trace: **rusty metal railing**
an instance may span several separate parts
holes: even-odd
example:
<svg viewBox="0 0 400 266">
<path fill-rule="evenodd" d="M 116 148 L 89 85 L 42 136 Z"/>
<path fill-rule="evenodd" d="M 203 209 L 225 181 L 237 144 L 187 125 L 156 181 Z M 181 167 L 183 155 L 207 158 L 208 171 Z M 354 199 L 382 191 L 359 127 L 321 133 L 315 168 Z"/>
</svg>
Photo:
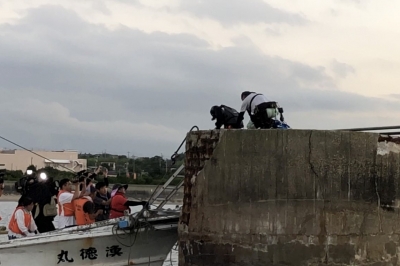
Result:
<svg viewBox="0 0 400 266">
<path fill-rule="evenodd" d="M 390 135 L 388 136 L 400 135 L 400 131 L 385 132 L 380 131 L 382 130 L 396 130 L 394 129 L 400 130 L 400 125 L 398 126 L 390 126 L 372 127 L 356 128 L 342 129 L 338 129 L 336 130 L 343 131 L 379 131 L 381 132 L 376 132 L 382 135 Z"/>
</svg>

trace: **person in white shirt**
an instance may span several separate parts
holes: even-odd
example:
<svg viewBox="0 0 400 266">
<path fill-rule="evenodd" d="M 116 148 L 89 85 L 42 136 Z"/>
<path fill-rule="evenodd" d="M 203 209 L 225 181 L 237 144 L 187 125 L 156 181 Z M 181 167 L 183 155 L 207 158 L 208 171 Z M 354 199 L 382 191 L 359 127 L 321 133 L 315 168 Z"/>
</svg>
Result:
<svg viewBox="0 0 400 266">
<path fill-rule="evenodd" d="M 241 94 L 242 103 L 239 115 L 237 120 L 237 124 L 241 123 L 244 117 L 244 113 L 247 111 L 250 117 L 251 121 L 254 125 L 255 128 L 260 128 L 264 129 L 268 128 L 272 128 L 274 124 L 272 118 L 275 118 L 278 114 L 278 109 L 283 111 L 283 109 L 279 107 L 276 102 L 270 101 L 262 94 L 255 93 L 255 92 L 246 91 Z M 281 114 L 281 121 L 284 118 Z"/>
<path fill-rule="evenodd" d="M 33 236 L 37 233 L 39 233 L 31 212 L 34 206 L 33 200 L 28 197 L 21 198 L 17 207 L 10 219 L 8 227 L 9 228 L 8 235 L 9 240 L 29 236 Z"/>
<path fill-rule="evenodd" d="M 75 226 L 75 214 L 73 200 L 83 197 L 85 193 L 86 189 L 86 179 L 81 182 L 75 182 L 75 191 L 72 191 L 72 182 L 68 179 L 63 179 L 59 182 L 60 190 L 57 197 L 59 210 L 58 228 L 61 229 L 66 227 Z M 80 190 L 80 185 L 82 186 L 82 190 Z"/>
</svg>

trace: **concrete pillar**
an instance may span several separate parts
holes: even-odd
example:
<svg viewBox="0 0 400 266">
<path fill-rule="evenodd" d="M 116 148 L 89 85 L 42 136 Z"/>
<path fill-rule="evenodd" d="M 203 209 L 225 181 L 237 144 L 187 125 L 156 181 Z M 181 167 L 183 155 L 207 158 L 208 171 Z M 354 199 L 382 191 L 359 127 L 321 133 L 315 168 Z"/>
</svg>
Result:
<svg viewBox="0 0 400 266">
<path fill-rule="evenodd" d="M 179 230 L 179 247 L 180 265 L 400 265 L 400 215 L 396 200 L 400 199 L 399 149 L 382 146 L 378 149 L 378 135 L 371 133 L 301 130 L 222 130 L 220 136 L 213 131 L 192 132 L 188 136 L 187 149 L 184 204 Z"/>
</svg>

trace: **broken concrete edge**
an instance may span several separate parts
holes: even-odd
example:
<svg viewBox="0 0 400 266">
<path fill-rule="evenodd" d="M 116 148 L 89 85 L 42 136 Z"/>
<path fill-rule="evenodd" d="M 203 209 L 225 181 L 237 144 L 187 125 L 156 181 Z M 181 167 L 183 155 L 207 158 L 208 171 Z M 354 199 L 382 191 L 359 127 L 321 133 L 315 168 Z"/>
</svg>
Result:
<svg viewBox="0 0 400 266">
<path fill-rule="evenodd" d="M 191 204 L 192 202 L 192 196 L 191 192 L 192 188 L 195 184 L 195 181 L 197 176 L 203 168 L 207 160 L 211 158 L 214 149 L 219 141 L 220 137 L 224 134 L 225 130 L 221 129 L 222 130 L 204 130 L 194 131 L 188 132 L 186 137 L 185 156 L 185 167 L 184 190 L 184 195 L 183 202 L 182 211 L 179 223 L 185 225 L 189 225 Z M 183 232 L 186 230 L 184 228 L 183 231 L 178 230 L 179 232 Z"/>
</svg>

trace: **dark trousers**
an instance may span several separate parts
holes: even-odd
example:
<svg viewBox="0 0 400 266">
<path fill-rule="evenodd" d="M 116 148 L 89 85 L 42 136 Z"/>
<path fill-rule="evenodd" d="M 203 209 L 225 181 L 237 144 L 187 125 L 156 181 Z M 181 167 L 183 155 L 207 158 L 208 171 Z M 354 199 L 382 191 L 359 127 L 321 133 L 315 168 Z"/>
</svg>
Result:
<svg viewBox="0 0 400 266">
<path fill-rule="evenodd" d="M 54 217 L 47 217 L 42 215 L 44 214 L 41 213 L 34 219 L 35 221 L 36 226 L 37 224 L 38 230 L 41 234 L 42 233 L 53 231 L 55 230 L 55 228 L 53 222 Z"/>
<path fill-rule="evenodd" d="M 275 102 L 265 102 L 256 106 L 255 113 L 255 114 L 251 116 L 251 119 L 253 123 L 256 128 L 267 129 L 272 128 L 273 124 L 273 119 L 269 118 L 266 110 L 268 108 L 273 108 L 277 105 L 276 104 Z"/>
<path fill-rule="evenodd" d="M 236 123 L 234 123 L 224 124 L 224 129 L 230 129 L 228 128 L 233 129 L 238 129 L 243 128 L 243 122 L 241 122 L 241 123 L 238 127 Z"/>
</svg>

